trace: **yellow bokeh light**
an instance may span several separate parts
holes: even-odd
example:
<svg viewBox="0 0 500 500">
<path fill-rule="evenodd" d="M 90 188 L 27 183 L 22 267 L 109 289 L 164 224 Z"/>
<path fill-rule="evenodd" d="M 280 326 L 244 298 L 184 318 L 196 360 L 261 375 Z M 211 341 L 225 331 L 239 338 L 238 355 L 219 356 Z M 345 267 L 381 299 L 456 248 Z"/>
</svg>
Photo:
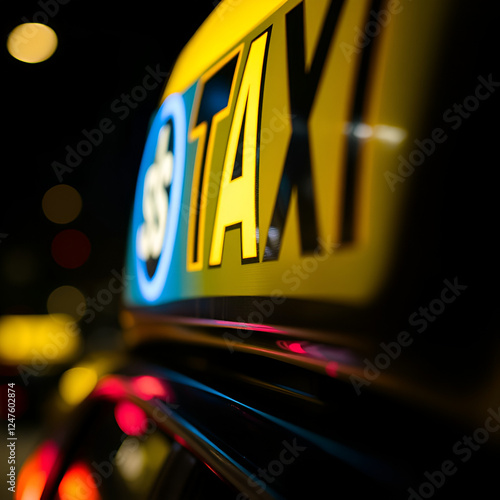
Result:
<svg viewBox="0 0 500 500">
<path fill-rule="evenodd" d="M 66 184 L 61 184 L 50 188 L 45 194 L 42 200 L 42 208 L 45 215 L 50 221 L 59 224 L 66 224 L 73 221 L 80 213 L 82 206 L 82 200 L 80 195 L 76 189 Z"/>
<path fill-rule="evenodd" d="M 23 62 L 30 63 L 37 63 L 45 61 L 52 56 L 57 47 L 58 41 L 57 36 L 51 28 L 45 25 L 37 23 L 26 23 L 18 26 L 10 33 L 7 42 L 7 48 L 10 54 L 15 58 Z"/>
<path fill-rule="evenodd" d="M 121 354 L 114 351 L 94 351 L 88 356 L 74 367 L 67 370 L 61 377 L 59 383 L 59 393 L 63 402 L 68 405 L 72 406 L 78 404 L 90 394 L 100 379 L 104 376 L 112 372 L 119 366 L 123 366 L 125 361 Z"/>
<path fill-rule="evenodd" d="M 76 288 L 72 286 L 64 285 L 52 291 L 47 300 L 47 310 L 49 314 L 65 314 L 73 317 L 74 319 L 79 320 L 85 312 L 86 307 L 84 295 Z"/>
<path fill-rule="evenodd" d="M 92 367 L 84 366 L 77 366 L 66 371 L 61 377 L 59 384 L 59 391 L 62 398 L 68 405 L 76 405 L 82 401 L 91 393 L 98 381 L 98 374 Z"/>
<path fill-rule="evenodd" d="M 141 447 L 137 447 L 135 438 L 127 437 L 123 442 L 116 455 L 116 462 L 119 470 L 123 477 L 129 482 L 135 481 L 142 476 L 145 466 L 146 458 L 144 449 Z"/>
<path fill-rule="evenodd" d="M 17 315 L 0 317 L 0 361 L 7 364 L 30 363 L 36 361 L 38 366 L 45 366 L 49 364 L 66 362 L 74 358 L 81 346 L 81 340 L 73 318 L 66 315 L 61 314 L 57 315 Z"/>
</svg>

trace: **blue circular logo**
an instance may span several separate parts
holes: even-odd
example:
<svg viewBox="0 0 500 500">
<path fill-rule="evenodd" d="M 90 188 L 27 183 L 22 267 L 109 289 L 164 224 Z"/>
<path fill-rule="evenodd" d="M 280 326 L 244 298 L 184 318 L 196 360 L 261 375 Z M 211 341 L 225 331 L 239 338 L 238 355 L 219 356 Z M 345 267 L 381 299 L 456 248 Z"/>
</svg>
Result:
<svg viewBox="0 0 500 500">
<path fill-rule="evenodd" d="M 187 126 L 185 106 L 182 96 L 178 93 L 169 95 L 159 109 L 153 121 L 146 143 L 139 171 L 133 216 L 133 233 L 135 237 L 135 264 L 140 292 L 145 299 L 150 302 L 156 301 L 161 295 L 166 283 L 173 253 L 180 215 L 184 176 Z"/>
</svg>

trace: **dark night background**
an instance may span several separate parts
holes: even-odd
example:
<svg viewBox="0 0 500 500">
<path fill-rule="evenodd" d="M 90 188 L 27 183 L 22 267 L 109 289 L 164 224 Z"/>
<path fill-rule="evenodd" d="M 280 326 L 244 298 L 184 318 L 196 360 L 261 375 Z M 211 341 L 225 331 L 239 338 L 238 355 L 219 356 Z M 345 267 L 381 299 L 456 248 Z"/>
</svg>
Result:
<svg viewBox="0 0 500 500">
<path fill-rule="evenodd" d="M 36 21 L 44 1 L 11 1 L 2 6 L 1 25 L 3 43 L 0 52 L 2 100 L 2 153 L 0 184 L 0 317 L 11 314 L 47 314 L 47 298 L 54 289 L 64 285 L 76 287 L 86 297 L 96 297 L 98 291 L 106 288 L 114 272 L 121 274 L 124 261 L 126 240 L 137 174 L 150 119 L 158 105 L 167 79 L 145 94 L 145 99 L 124 107 L 122 94 L 129 94 L 142 83 L 150 68 L 165 74 L 170 72 L 178 54 L 217 2 L 140 1 L 127 4 L 113 0 L 67 0 L 64 5 L 48 0 L 46 9 L 56 13 L 43 23 L 53 28 L 58 37 L 58 46 L 54 55 L 45 62 L 29 64 L 16 60 L 8 53 L 6 44 L 9 33 L 19 24 Z M 53 161 L 65 163 L 67 145 L 73 148 L 84 138 L 82 131 L 95 129 L 103 119 L 109 119 L 115 127 L 72 172 L 64 173 L 62 182 L 76 189 L 82 197 L 82 211 L 74 221 L 62 225 L 49 221 L 41 208 L 45 192 L 60 182 L 52 166 Z M 0 382 L 17 381 L 18 457 L 20 464 L 43 436 L 48 399 L 63 368 L 43 370 L 43 377 L 31 379 L 26 395 L 18 377 L 16 366 L 4 367 L 0 361 Z M 114 295 L 112 301 L 98 313 L 90 325 L 81 325 L 88 351 L 113 348 L 119 341 L 120 296 Z M 82 266 L 72 269 L 62 268 L 51 256 L 51 245 L 55 236 L 64 229 L 77 229 L 86 235 L 91 245 L 90 257 Z"/>
<path fill-rule="evenodd" d="M 85 297 L 95 297 L 123 267 L 127 235 L 138 170 L 150 120 L 159 103 L 167 78 L 132 106 L 117 103 L 141 84 L 151 69 L 169 73 L 180 51 L 218 2 L 214 0 L 181 2 L 144 0 L 127 4 L 113 0 L 65 0 L 64 6 L 55 0 L 21 1 L 2 4 L 1 24 L 3 43 L 0 53 L 1 79 L 2 158 L 0 172 L 0 316 L 12 314 L 47 314 L 47 298 L 53 290 L 66 284 L 78 288 Z M 435 233 L 438 249 L 432 248 L 429 287 L 414 291 L 415 301 L 394 320 L 406 326 L 406 319 L 416 306 L 429 303 L 442 289 L 443 278 L 460 277 L 460 282 L 471 286 L 455 315 L 448 314 L 441 324 L 446 333 L 432 343 L 421 343 L 412 349 L 420 378 L 432 380 L 435 373 L 428 369 L 427 360 L 437 360 L 438 380 L 452 378 L 459 390 L 475 381 L 470 374 L 491 375 L 485 369 L 497 372 L 498 350 L 496 315 L 498 300 L 495 224 L 498 197 L 491 173 L 498 163 L 498 99 L 483 107 L 432 159 L 448 166 L 441 175 L 433 175 L 425 190 L 424 210 L 416 219 L 419 224 L 408 224 L 412 243 L 422 234 Z M 497 30 L 483 28 L 482 23 L 473 30 L 468 18 L 463 32 L 482 33 L 474 45 L 464 36 L 462 49 L 453 48 L 442 78 L 435 87 L 436 115 L 429 118 L 429 130 L 442 123 L 442 111 L 474 90 L 478 75 L 498 74 L 490 59 Z M 67 146 L 73 148 L 86 137 L 81 131 L 96 129 L 104 118 L 110 120 L 115 128 L 70 172 L 63 173 L 62 182 L 78 190 L 83 202 L 81 214 L 69 224 L 60 225 L 48 220 L 42 209 L 42 199 L 47 190 L 61 183 L 52 166 L 54 161 L 66 164 Z M 53 57 L 39 64 L 26 64 L 11 57 L 6 48 L 7 35 L 20 23 L 36 21 L 35 14 L 43 12 L 42 4 L 58 10 L 46 22 L 58 35 L 58 47 Z M 53 238 L 63 229 L 81 230 L 91 243 L 90 257 L 82 266 L 69 270 L 57 264 L 50 253 Z M 120 297 L 116 296 L 84 331 L 90 349 L 110 348 L 119 336 Z M 31 437 L 21 423 L 19 457 L 23 457 L 40 436 Z M 401 267 L 404 271 L 415 254 L 420 260 L 420 246 L 407 246 Z M 35 407 L 45 398 L 35 382 L 29 386 L 31 402 Z M 6 374 L 0 360 L 0 385 L 11 381 L 17 370 L 16 365 Z M 389 333 L 397 330 L 384 317 L 381 322 Z M 36 414 L 32 420 L 37 425 L 44 415 Z M 471 66 L 467 80 L 461 72 Z M 498 22 L 491 17 L 490 28 Z M 441 213 L 428 207 L 441 207 Z"/>
<path fill-rule="evenodd" d="M 5 45 L 9 32 L 23 22 L 32 21 L 38 12 L 43 12 L 42 2 L 29 1 L 11 2 L 2 7 L 1 23 L 3 40 L 1 52 L 3 144 L 0 207 L 0 279 L 1 285 L 0 314 L 20 313 L 45 314 L 47 297 L 54 288 L 63 285 L 77 286 L 85 296 L 92 296 L 112 278 L 111 270 L 122 271 L 126 236 L 138 169 L 150 118 L 158 105 L 166 80 L 147 93 L 146 98 L 131 107 L 114 102 L 141 84 L 149 68 L 158 69 L 164 74 L 170 71 L 180 51 L 217 2 L 144 1 L 131 3 L 71 0 L 62 5 L 50 0 L 50 11 L 58 10 L 46 23 L 54 29 L 58 37 L 58 49 L 49 60 L 36 64 L 26 64 L 11 57 Z M 94 130 L 104 118 L 110 119 L 115 127 L 72 172 L 64 173 L 62 181 L 78 190 L 82 198 L 83 208 L 78 218 L 69 224 L 57 225 L 44 216 L 41 203 L 44 193 L 60 182 L 51 165 L 55 160 L 65 164 L 66 146 L 74 147 L 83 139 L 82 130 Z M 90 239 L 91 253 L 86 263 L 77 269 L 63 269 L 51 257 L 51 241 L 60 230 L 70 228 L 82 231 Z M 115 299 L 99 318 L 101 322 L 114 322 L 119 301 Z"/>
</svg>

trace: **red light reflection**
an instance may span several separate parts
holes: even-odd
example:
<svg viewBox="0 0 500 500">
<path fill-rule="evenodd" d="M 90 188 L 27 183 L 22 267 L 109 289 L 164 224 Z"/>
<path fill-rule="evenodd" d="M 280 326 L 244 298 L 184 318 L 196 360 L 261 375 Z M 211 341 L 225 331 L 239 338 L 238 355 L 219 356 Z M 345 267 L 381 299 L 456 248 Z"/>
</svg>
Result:
<svg viewBox="0 0 500 500">
<path fill-rule="evenodd" d="M 230 327 L 248 330 L 259 331 L 271 333 L 287 333 L 284 331 L 274 327 L 261 324 L 249 323 L 241 323 L 229 321 L 219 320 L 214 320 L 215 324 L 222 326 Z"/>
<path fill-rule="evenodd" d="M 291 351 L 296 353 L 305 354 L 306 352 L 302 346 L 300 342 L 295 342 L 290 344 L 289 343 L 288 347 Z"/>
<path fill-rule="evenodd" d="M 338 371 L 339 365 L 336 361 L 331 361 L 326 364 L 325 369 L 326 373 L 331 377 L 335 377 L 334 378 L 338 376 Z"/>
<path fill-rule="evenodd" d="M 174 438 L 179 444 L 185 448 L 189 448 L 188 444 L 185 439 L 180 436 L 176 434 L 174 437 Z"/>
<path fill-rule="evenodd" d="M 338 348 L 322 344 L 317 344 L 306 341 L 292 341 L 280 340 L 276 342 L 277 346 L 286 351 L 290 351 L 297 354 L 301 354 L 313 359 L 321 362 L 327 375 L 331 377 L 338 377 L 339 370 L 344 371 L 346 365 L 352 365 L 356 363 L 356 358 L 347 348 Z"/>
<path fill-rule="evenodd" d="M 284 350 L 291 351 L 298 354 L 308 354 L 308 351 L 305 349 L 309 346 L 307 342 L 293 341 L 278 340 L 276 343 L 280 348 Z"/>
</svg>

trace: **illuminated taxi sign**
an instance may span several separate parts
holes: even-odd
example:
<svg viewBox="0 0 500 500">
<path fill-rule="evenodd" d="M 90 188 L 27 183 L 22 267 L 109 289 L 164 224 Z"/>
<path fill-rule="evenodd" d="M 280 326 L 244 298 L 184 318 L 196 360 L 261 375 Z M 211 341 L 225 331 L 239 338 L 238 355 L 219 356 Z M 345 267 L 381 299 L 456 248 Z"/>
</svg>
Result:
<svg viewBox="0 0 500 500">
<path fill-rule="evenodd" d="M 161 295 L 168 276 L 179 223 L 184 176 L 186 148 L 186 115 L 182 96 L 173 93 L 164 101 L 153 122 L 146 144 L 139 172 L 133 218 L 133 232 L 135 236 L 135 265 L 139 289 L 143 297 L 149 301 L 154 301 Z"/>
<path fill-rule="evenodd" d="M 257 240 L 257 212 L 256 195 L 258 156 L 258 131 L 261 89 L 268 34 L 267 31 L 251 44 L 240 85 L 228 139 L 227 148 L 223 166 L 209 260 L 209 266 L 221 265 L 225 233 L 228 228 L 239 225 L 241 232 L 242 259 L 257 259 L 258 255 Z M 241 143 L 241 159 L 237 159 L 238 147 Z"/>
<path fill-rule="evenodd" d="M 150 132 L 139 177 L 127 265 L 138 274 L 124 297 L 129 305 L 163 304 L 206 297 L 269 296 L 276 292 L 283 296 L 361 304 L 372 299 L 388 277 L 404 194 L 388 192 L 384 172 L 403 151 L 405 137 L 411 135 L 418 109 L 380 105 L 382 98 L 389 103 L 398 83 L 396 78 L 384 82 L 386 56 L 376 58 L 361 50 L 347 57 L 342 47 L 352 42 L 353 26 L 362 26 L 370 12 L 371 2 L 365 0 L 312 2 L 297 0 L 258 4 L 242 1 L 242 6 L 222 19 L 215 14 L 187 46 L 177 62 L 165 92 L 165 99 Z M 387 40 L 396 21 L 396 16 L 376 41 L 380 54 L 388 50 Z M 243 13 L 254 7 L 263 11 L 259 22 L 249 25 Z M 226 33 L 231 44 L 212 43 L 214 33 Z M 366 81 L 369 67 L 379 65 L 371 74 L 370 86 Z M 388 140 L 388 131 L 403 131 L 394 139 Z M 245 36 L 237 38 L 237 25 Z"/>
</svg>

